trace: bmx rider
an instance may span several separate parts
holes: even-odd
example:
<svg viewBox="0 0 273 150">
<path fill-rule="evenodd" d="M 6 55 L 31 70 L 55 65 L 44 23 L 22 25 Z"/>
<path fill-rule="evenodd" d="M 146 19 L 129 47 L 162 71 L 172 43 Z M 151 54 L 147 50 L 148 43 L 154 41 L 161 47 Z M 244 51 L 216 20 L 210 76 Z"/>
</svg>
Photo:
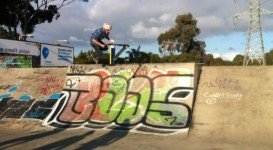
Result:
<svg viewBox="0 0 273 150">
<path fill-rule="evenodd" d="M 109 38 L 110 30 L 111 32 L 112 26 L 108 23 L 104 23 L 102 26 L 102 28 L 99 28 L 95 30 L 91 33 L 89 38 L 90 42 L 90 45 L 94 48 L 96 56 L 91 55 L 92 59 L 96 62 L 96 65 L 99 61 L 99 58 L 103 56 L 103 51 L 107 51 L 108 50 L 108 46 L 101 40 L 106 38 L 109 42 L 109 44 L 114 44 L 114 40 Z"/>
</svg>

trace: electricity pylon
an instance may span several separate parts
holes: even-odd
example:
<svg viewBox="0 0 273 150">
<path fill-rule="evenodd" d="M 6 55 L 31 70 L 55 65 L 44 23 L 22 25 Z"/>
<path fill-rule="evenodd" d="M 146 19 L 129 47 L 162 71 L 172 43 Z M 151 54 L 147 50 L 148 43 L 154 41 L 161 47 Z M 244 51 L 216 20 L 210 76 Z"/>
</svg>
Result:
<svg viewBox="0 0 273 150">
<path fill-rule="evenodd" d="M 262 10 L 260 6 L 261 6 L 260 0 L 249 0 L 249 9 L 246 11 L 239 14 L 237 14 L 233 17 L 239 18 L 241 16 L 247 16 L 249 19 L 248 30 L 248 34 L 247 38 L 246 47 L 243 65 L 245 66 L 249 65 L 250 60 L 253 64 L 254 59 L 258 61 L 260 65 L 266 65 L 266 61 L 265 58 L 263 40 L 262 31 L 260 19 L 260 16 L 266 14 L 272 14 L 273 12 L 273 11 L 263 9 Z"/>
</svg>

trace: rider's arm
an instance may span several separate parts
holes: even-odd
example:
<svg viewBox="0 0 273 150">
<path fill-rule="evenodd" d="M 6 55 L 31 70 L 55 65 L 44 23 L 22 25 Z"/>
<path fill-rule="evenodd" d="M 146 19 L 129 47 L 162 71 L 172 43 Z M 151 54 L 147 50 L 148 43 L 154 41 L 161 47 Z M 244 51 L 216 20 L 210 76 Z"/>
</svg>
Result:
<svg viewBox="0 0 273 150">
<path fill-rule="evenodd" d="M 109 43 L 110 44 L 114 44 L 114 40 L 112 39 L 110 39 L 109 35 L 106 35 L 106 39 L 108 39 Z"/>
<path fill-rule="evenodd" d="M 95 39 L 92 39 L 91 42 L 92 43 L 101 47 L 104 48 L 106 46 L 104 44 Z"/>
<path fill-rule="evenodd" d="M 104 33 L 102 28 L 98 28 L 100 29 L 97 29 L 92 33 L 90 37 L 90 41 L 91 43 L 99 46 L 103 48 L 106 46 L 101 40 L 101 39 L 105 38 L 111 42 L 110 40 L 112 39 L 109 38 L 109 34 Z"/>
</svg>

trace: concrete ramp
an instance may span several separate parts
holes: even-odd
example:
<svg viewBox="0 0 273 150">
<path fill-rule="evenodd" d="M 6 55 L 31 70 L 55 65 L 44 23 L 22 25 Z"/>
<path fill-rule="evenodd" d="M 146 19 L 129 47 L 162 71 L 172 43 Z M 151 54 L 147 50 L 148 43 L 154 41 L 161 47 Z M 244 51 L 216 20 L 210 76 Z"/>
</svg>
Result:
<svg viewBox="0 0 273 150">
<path fill-rule="evenodd" d="M 255 67 L 229 67 L 223 66 L 221 67 L 202 67 L 198 90 L 193 115 L 193 125 L 190 132 L 190 136 L 198 136 L 214 138 L 220 140 L 233 142 L 240 141 L 248 141 L 248 143 L 256 142 L 268 144 L 272 143 L 273 139 L 273 67 L 263 67 L 259 66 Z"/>
<path fill-rule="evenodd" d="M 100 137 L 97 139 L 110 139 L 118 133 L 111 130 L 125 130 L 133 132 L 166 135 L 180 133 L 169 137 L 133 134 L 116 145 L 131 148 L 132 144 L 141 143 L 136 146 L 146 143 L 148 150 L 152 143 L 157 147 L 171 148 L 200 149 L 272 149 L 273 145 L 273 67 L 229 67 L 225 66 L 217 67 L 202 67 L 200 74 L 194 64 L 168 64 L 120 65 L 102 68 L 98 65 L 76 65 L 68 68 L 36 69 L 6 69 L 0 70 L 1 75 L 0 80 L 0 128 L 6 133 L 1 136 L 13 135 L 16 143 L 19 137 L 8 130 L 13 126 L 19 134 L 26 127 L 31 128 L 42 124 L 49 127 L 65 129 L 50 131 L 49 139 L 56 139 L 55 132 L 66 131 L 66 133 L 58 135 L 59 139 L 71 134 L 77 135 L 54 143 L 73 143 L 70 139 L 81 138 L 86 139 L 84 135 L 77 134 L 83 131 L 92 132 L 105 129 L 110 130 L 111 135 L 105 134 L 103 138 L 96 134 L 89 137 Z M 28 140 L 39 139 L 39 143 L 44 143 L 44 138 L 34 136 Z M 32 130 L 25 130 L 24 134 L 33 134 Z M 67 130 L 65 128 L 76 129 L 84 128 L 88 130 Z M 41 136 L 45 134 L 41 130 Z M 82 145 L 81 141 L 76 143 Z M 124 134 L 129 132 L 120 132 Z M 89 141 L 85 143 L 93 143 Z"/>
<path fill-rule="evenodd" d="M 49 69 L 43 68 L 38 69 L 26 68 L 14 68 L 12 69 L 0 69 L 0 75 L 1 73 L 0 82 L 0 120 L 11 119 L 33 119 L 44 120 L 51 112 L 53 107 L 59 98 L 60 98 L 62 89 L 64 84 L 67 68 L 53 68 Z"/>
<path fill-rule="evenodd" d="M 192 109 L 196 88 L 196 81 L 198 77 L 194 63 L 185 63 L 183 64 L 148 64 L 140 65 L 136 64 L 101 67 L 101 65 L 77 65 L 66 68 L 44 69 L 4 69 L 0 70 L 1 76 L 0 114 L 1 124 L 6 124 L 6 119 L 14 119 L 20 122 L 31 121 L 37 119 L 42 121 L 44 125 L 59 128 L 79 128 L 102 129 L 117 129 L 128 130 L 136 132 L 165 134 L 180 133 L 188 133 L 192 115 Z"/>
<path fill-rule="evenodd" d="M 182 132 L 187 134 L 191 120 L 192 108 L 195 92 L 195 81 L 197 74 L 195 74 L 195 64 L 191 63 L 187 64 L 168 64 L 120 65 L 102 68 L 98 65 L 71 66 L 66 77 L 66 84 L 63 89 L 63 95 L 51 116 L 46 119 L 44 124 L 54 127 L 66 127 L 100 129 L 117 129 L 128 130 L 136 132 L 155 133 L 169 134 Z"/>
<path fill-rule="evenodd" d="M 272 147 L 273 135 L 273 67 L 229 67 L 225 66 L 217 67 L 202 67 L 198 87 L 197 82 L 200 76 L 194 63 L 187 64 L 170 64 L 120 65 L 102 68 L 98 65 L 76 65 L 68 68 L 14 69 L 0 69 L 0 125 L 10 124 L 9 119 L 13 120 L 12 124 L 26 124 L 31 121 L 51 127 L 58 128 L 69 128 L 106 129 L 110 130 L 115 129 L 128 130 L 134 132 L 158 134 L 165 135 L 177 133 L 189 134 L 189 139 L 206 139 L 214 141 L 255 143 Z"/>
</svg>

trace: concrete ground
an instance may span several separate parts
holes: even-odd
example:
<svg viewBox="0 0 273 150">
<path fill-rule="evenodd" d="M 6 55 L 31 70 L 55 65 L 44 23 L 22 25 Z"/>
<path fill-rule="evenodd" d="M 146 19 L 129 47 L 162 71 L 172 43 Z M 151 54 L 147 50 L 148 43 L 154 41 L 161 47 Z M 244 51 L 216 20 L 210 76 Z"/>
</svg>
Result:
<svg viewBox="0 0 273 150">
<path fill-rule="evenodd" d="M 153 150 L 169 149 L 174 150 L 179 149 L 196 150 L 194 149 L 215 150 L 224 150 L 245 149 L 249 150 L 266 149 L 270 150 L 273 146 L 273 144 L 267 145 L 258 139 L 257 141 L 252 143 L 241 141 L 237 139 L 232 140 L 228 139 L 219 139 L 212 136 L 200 136 L 192 134 L 188 135 L 176 135 L 166 136 L 152 135 L 113 130 L 112 131 L 102 130 L 79 129 L 75 130 L 69 129 L 54 129 L 43 127 L 33 127 L 25 129 L 19 128 L 12 128 L 0 127 L 0 149 L 38 149 L 80 149 L 86 150 L 87 149 L 131 149 Z"/>
</svg>

